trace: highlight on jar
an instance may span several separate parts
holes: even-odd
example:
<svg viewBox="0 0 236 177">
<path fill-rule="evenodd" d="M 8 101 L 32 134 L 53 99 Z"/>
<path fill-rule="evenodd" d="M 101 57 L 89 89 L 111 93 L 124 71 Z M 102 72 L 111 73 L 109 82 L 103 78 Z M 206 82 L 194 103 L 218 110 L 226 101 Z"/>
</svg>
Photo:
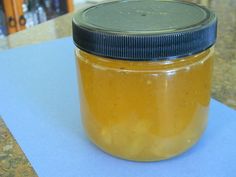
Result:
<svg viewBox="0 0 236 177">
<path fill-rule="evenodd" d="M 123 1 L 115 1 L 98 4 L 75 13 L 73 20 L 73 38 L 75 46 L 77 72 L 80 97 L 80 107 L 83 125 L 88 138 L 99 148 L 112 155 L 124 159 L 138 161 L 157 161 L 171 158 L 186 151 L 199 141 L 207 125 L 208 113 L 211 91 L 212 70 L 214 57 L 214 45 L 216 41 L 217 25 L 217 19 L 214 13 L 205 7 L 192 3 L 173 0 L 169 1 L 145 0 L 128 0 Z"/>
</svg>

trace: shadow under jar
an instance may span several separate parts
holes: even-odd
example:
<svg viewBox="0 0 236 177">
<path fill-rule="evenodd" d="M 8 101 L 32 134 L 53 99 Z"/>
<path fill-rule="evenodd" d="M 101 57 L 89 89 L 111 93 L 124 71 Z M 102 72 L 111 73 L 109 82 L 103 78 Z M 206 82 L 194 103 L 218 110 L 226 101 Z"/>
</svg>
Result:
<svg viewBox="0 0 236 177">
<path fill-rule="evenodd" d="M 137 161 L 156 161 L 171 158 L 185 151 L 198 141 L 206 127 L 211 89 L 212 67 L 214 55 L 214 50 L 213 46 L 216 40 L 217 19 L 213 13 L 204 7 L 190 3 L 177 1 L 136 0 L 132 1 L 115 1 L 96 5 L 85 9 L 76 13 L 73 19 L 73 37 L 76 47 L 76 56 L 80 95 L 80 100 L 83 125 L 90 140 L 104 151 L 121 158 Z"/>
</svg>

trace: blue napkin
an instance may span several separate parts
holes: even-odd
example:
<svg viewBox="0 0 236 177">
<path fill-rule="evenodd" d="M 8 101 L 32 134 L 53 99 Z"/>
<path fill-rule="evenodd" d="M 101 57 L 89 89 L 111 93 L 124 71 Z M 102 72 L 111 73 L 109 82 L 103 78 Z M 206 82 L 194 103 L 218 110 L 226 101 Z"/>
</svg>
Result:
<svg viewBox="0 0 236 177">
<path fill-rule="evenodd" d="M 175 158 L 159 162 L 145 163 L 126 161 L 111 156 L 101 151 L 88 141 L 81 125 L 80 118 L 79 101 L 76 77 L 76 69 L 74 55 L 74 46 L 71 38 L 65 38 L 59 40 L 18 48 L 0 53 L 0 113 L 10 130 L 25 153 L 37 173 L 41 177 L 152 177 L 232 177 L 236 176 L 236 112 L 213 99 L 211 105 L 209 119 L 209 125 L 204 135 L 198 144 L 187 152 Z"/>
</svg>

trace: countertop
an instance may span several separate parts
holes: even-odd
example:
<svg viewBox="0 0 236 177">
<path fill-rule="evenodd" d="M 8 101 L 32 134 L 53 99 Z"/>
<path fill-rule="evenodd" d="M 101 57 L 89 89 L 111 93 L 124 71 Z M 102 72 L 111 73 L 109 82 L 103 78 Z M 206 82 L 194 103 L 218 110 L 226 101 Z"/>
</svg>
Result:
<svg viewBox="0 0 236 177">
<path fill-rule="evenodd" d="M 212 97 L 234 109 L 236 109 L 236 29 L 236 0 L 189 0 L 209 7 L 211 9 L 217 14 L 219 23 L 218 28 L 218 40 L 216 46 L 216 58 L 214 64 L 213 84 L 212 93 Z M 11 35 L 6 38 L 0 40 L 0 52 L 12 48 L 38 43 L 45 41 L 52 40 L 64 37 L 71 36 L 71 22 L 73 13 L 70 13 L 31 28 Z M 0 176 L 6 177 L 15 176 L 37 176 L 24 154 L 11 134 L 1 118 L 0 119 Z"/>
</svg>

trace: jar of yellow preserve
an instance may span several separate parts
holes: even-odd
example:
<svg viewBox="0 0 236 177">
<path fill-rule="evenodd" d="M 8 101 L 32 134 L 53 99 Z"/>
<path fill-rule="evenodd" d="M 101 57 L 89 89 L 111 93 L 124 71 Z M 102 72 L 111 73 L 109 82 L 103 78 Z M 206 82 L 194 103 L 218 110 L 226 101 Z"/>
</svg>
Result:
<svg viewBox="0 0 236 177">
<path fill-rule="evenodd" d="M 191 147 L 198 141 L 207 125 L 207 120 L 211 89 L 212 68 L 214 55 L 214 46 L 216 39 L 217 20 L 215 14 L 204 7 L 191 3 L 179 1 L 135 0 L 122 0 L 99 4 L 82 10 L 75 14 L 73 21 L 73 39 L 76 46 L 76 56 L 79 84 L 82 121 L 89 139 L 100 148 L 108 153 L 121 158 L 137 161 L 156 161 L 173 157 L 182 153 Z"/>
</svg>

